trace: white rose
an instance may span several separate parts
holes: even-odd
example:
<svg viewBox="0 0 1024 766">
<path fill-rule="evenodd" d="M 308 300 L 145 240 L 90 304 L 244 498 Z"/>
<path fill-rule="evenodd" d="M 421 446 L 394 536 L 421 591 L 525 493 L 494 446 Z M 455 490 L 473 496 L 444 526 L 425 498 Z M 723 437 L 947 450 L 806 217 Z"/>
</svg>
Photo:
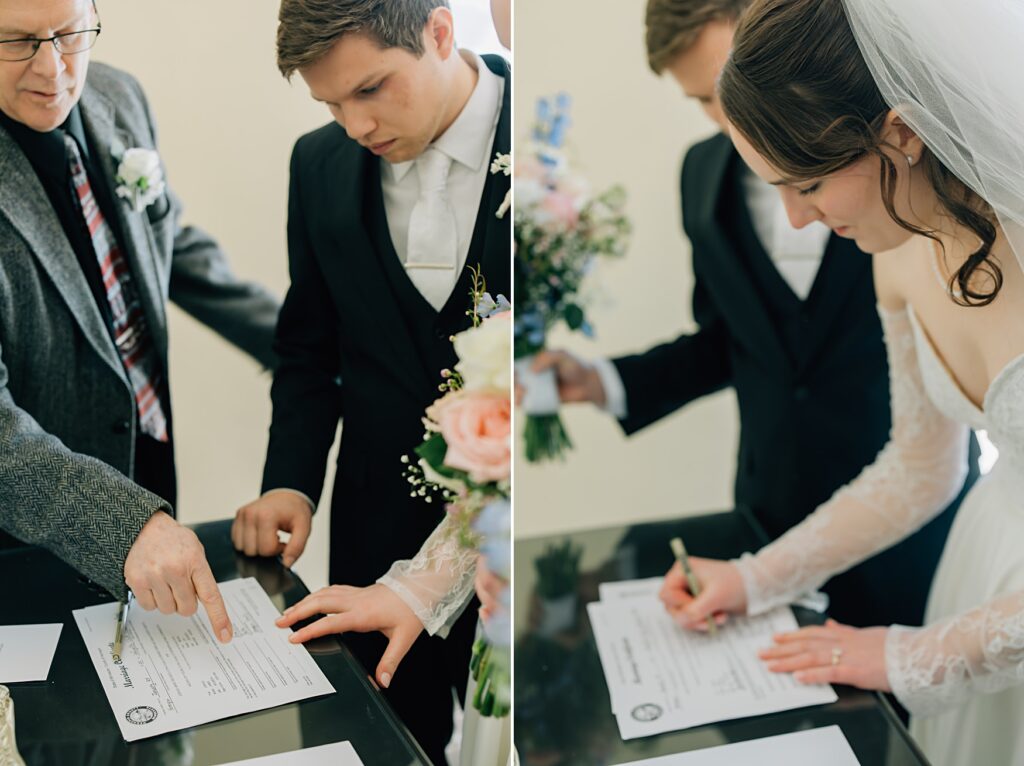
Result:
<svg viewBox="0 0 1024 766">
<path fill-rule="evenodd" d="M 459 361 L 454 368 L 463 376 L 465 390 L 479 390 L 486 389 L 504 391 L 511 391 L 511 345 L 512 339 L 511 312 L 503 312 L 483 321 L 480 326 L 469 329 L 455 336 L 454 347 Z"/>
<path fill-rule="evenodd" d="M 544 198 L 548 192 L 547 188 L 541 181 L 531 178 L 516 178 L 513 184 L 515 191 L 515 203 L 519 209 L 525 209 L 533 207 L 539 204 Z"/>
<path fill-rule="evenodd" d="M 133 148 L 125 151 L 120 162 L 117 179 L 120 184 L 117 189 L 118 196 L 130 200 L 136 212 L 140 212 L 158 199 L 164 192 L 165 184 L 158 154 L 153 150 L 138 148 Z"/>
</svg>

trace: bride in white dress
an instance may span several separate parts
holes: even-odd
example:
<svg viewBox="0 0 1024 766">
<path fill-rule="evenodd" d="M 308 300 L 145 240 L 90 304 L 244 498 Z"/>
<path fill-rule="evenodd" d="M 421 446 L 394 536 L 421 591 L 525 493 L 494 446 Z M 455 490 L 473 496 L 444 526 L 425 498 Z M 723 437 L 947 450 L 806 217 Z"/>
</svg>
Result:
<svg viewBox="0 0 1024 766">
<path fill-rule="evenodd" d="M 1024 764 L 1024 270 L 1024 96 L 1017 80 L 1024 64 L 1024 4 L 1015 0 L 756 0 L 742 21 L 719 87 L 737 149 L 757 175 L 778 186 L 795 226 L 819 219 L 873 255 L 879 308 L 889 355 L 893 423 L 890 441 L 870 467 L 796 528 L 755 555 L 731 562 L 693 560 L 705 591 L 693 600 L 677 567 L 667 574 L 661 598 L 683 626 L 700 630 L 708 614 L 757 613 L 787 602 L 915 531 L 946 506 L 961 486 L 970 429 L 985 430 L 1000 453 L 994 469 L 975 486 L 959 510 L 933 584 L 924 626 L 854 629 L 833 622 L 781 636 L 761 654 L 770 668 L 809 683 L 834 682 L 893 692 L 912 715 L 912 733 L 935 766 Z"/>
</svg>

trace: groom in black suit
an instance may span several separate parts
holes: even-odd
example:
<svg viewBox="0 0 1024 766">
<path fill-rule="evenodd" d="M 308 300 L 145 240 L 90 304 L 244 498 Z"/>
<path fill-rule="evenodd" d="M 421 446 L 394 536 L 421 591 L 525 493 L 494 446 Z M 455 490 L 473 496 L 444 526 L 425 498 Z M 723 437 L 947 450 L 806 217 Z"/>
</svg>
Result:
<svg viewBox="0 0 1024 766">
<path fill-rule="evenodd" d="M 560 351 L 540 357 L 538 367 L 555 366 L 563 401 L 590 400 L 618 417 L 629 435 L 702 396 L 732 386 L 739 403 L 741 430 L 735 487 L 735 504 L 749 508 L 773 540 L 801 521 L 872 462 L 889 437 L 890 419 L 887 359 L 876 304 L 870 257 L 816 221 L 789 221 L 777 191 L 756 179 L 733 149 L 714 86 L 730 49 L 736 21 L 748 0 L 648 0 L 647 41 L 650 67 L 658 74 L 668 71 L 724 131 L 692 147 L 685 156 L 681 184 L 684 229 L 691 242 L 694 274 L 693 315 L 700 329 L 640 354 L 588 364 Z M 831 598 L 830 615 L 841 622 L 858 626 L 900 624 L 921 625 L 929 586 L 962 493 L 950 508 L 909 539 L 830 581 L 824 588 Z M 977 477 L 977 444 L 973 439 L 966 490 Z"/>
<path fill-rule="evenodd" d="M 343 430 L 331 505 L 330 581 L 354 586 L 370 586 L 397 560 L 412 558 L 443 516 L 442 505 L 411 497 L 400 460 L 422 441 L 424 409 L 439 396 L 440 372 L 457 362 L 450 337 L 469 326 L 471 267 L 481 268 L 490 292 L 510 294 L 510 216 L 496 216 L 510 187 L 508 177 L 490 172 L 494 155 L 510 151 L 510 69 L 503 59 L 455 49 L 452 17 L 445 0 L 339 1 L 284 0 L 278 38 L 279 67 L 286 76 L 299 71 L 315 99 L 327 105 L 336 121 L 299 139 L 292 157 L 288 232 L 291 282 L 278 325 L 276 348 L 280 361 L 272 389 L 273 417 L 261 498 L 239 511 L 233 530 L 235 546 L 249 554 L 282 555 L 288 566 L 301 554 L 324 483 L 327 456 L 340 419 Z M 443 640 L 421 635 L 387 689 L 388 698 L 435 763 L 444 763 L 443 751 L 452 731 L 452 688 L 463 694 L 477 610 L 471 605 Z M 370 671 L 378 664 L 385 642 L 382 635 L 346 635 L 345 640 Z M 291 532 L 290 544 L 279 547 L 277 530 Z"/>
</svg>

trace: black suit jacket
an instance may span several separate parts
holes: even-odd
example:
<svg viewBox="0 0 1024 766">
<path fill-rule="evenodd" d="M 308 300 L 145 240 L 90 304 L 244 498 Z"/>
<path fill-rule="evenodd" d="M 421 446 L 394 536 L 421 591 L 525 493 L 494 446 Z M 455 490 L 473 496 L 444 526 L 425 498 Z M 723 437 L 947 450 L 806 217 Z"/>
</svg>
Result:
<svg viewBox="0 0 1024 766">
<path fill-rule="evenodd" d="M 411 283 L 394 252 L 387 228 L 380 182 L 380 160 L 348 138 L 342 127 L 332 123 L 298 140 L 292 157 L 288 231 L 291 284 L 280 315 L 275 348 L 280 358 L 272 389 L 273 413 L 263 490 L 282 486 L 302 491 L 317 503 L 323 486 L 326 460 L 340 417 L 343 427 L 332 505 L 331 580 L 358 585 L 372 583 L 393 561 L 412 557 L 441 518 L 443 507 L 410 497 L 400 460 L 422 441 L 424 409 L 439 396 L 440 370 L 456 363 L 449 337 L 469 326 L 470 266 L 481 265 L 491 293 L 510 294 L 510 216 L 495 217 L 510 185 L 505 174 L 489 174 L 483 191 L 466 266 L 445 308 L 436 313 Z M 504 59 L 485 56 L 487 67 L 507 80 L 493 151 L 510 151 L 510 71 Z"/>
<path fill-rule="evenodd" d="M 726 191 L 738 158 L 727 136 L 720 134 L 692 147 L 685 158 L 681 183 L 684 228 L 691 242 L 695 285 L 692 309 L 700 330 L 640 354 L 614 360 L 627 392 L 628 417 L 621 425 L 630 434 L 702 396 L 732 385 L 738 397 L 741 430 L 735 487 L 736 504 L 749 507 L 773 539 L 793 527 L 870 464 L 887 441 L 890 428 L 888 369 L 872 276 L 871 259 L 848 240 L 831 236 L 815 283 L 800 316 L 802 342 L 796 349 L 786 342 L 748 266 L 753 255 L 739 230 L 750 228 L 746 206 Z M 832 589 L 834 613 L 859 624 L 901 621 L 912 624 L 921 620 L 925 597 L 954 512 L 950 511 L 890 553 L 899 570 L 913 569 L 900 586 L 894 585 L 884 556 L 865 563 Z M 878 602 L 868 605 L 864 590 L 877 591 Z M 972 480 L 976 475 L 976 444 L 972 452 Z"/>
</svg>

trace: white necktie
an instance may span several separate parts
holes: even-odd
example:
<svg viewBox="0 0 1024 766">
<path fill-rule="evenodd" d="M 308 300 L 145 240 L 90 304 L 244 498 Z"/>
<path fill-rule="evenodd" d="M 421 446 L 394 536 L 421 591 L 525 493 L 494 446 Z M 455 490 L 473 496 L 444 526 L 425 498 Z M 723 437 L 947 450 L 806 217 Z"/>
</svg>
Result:
<svg viewBox="0 0 1024 766">
<path fill-rule="evenodd" d="M 456 220 L 448 195 L 447 182 L 452 159 L 435 148 L 428 148 L 416 161 L 420 190 L 419 196 L 410 216 L 406 261 L 405 266 L 411 281 L 434 308 L 440 311 L 446 303 L 457 280 L 458 245 Z"/>
</svg>

